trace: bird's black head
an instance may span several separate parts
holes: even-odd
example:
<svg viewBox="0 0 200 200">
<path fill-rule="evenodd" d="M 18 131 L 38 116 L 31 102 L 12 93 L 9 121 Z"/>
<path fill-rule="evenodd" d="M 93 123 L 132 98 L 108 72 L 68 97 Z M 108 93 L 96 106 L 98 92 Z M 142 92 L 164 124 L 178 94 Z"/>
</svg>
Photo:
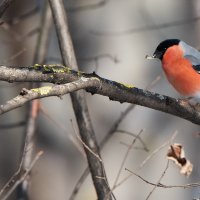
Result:
<svg viewBox="0 0 200 200">
<path fill-rule="evenodd" d="M 157 47 L 153 55 L 154 58 L 158 58 L 158 59 L 162 60 L 163 56 L 168 48 L 174 45 L 178 45 L 180 41 L 179 39 L 169 39 L 162 41 Z"/>
</svg>

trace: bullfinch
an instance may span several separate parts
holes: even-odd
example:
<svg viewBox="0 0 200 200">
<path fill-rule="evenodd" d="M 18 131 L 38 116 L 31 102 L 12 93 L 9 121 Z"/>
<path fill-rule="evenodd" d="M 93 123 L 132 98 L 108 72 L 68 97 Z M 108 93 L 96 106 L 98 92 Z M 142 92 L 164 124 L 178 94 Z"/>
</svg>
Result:
<svg viewBox="0 0 200 200">
<path fill-rule="evenodd" d="M 146 56 L 147 59 L 150 59 L 157 58 L 161 60 L 163 70 L 168 80 L 175 89 L 181 94 L 185 96 L 190 97 L 196 102 L 200 103 L 200 52 L 196 49 L 190 46 L 184 42 L 178 39 L 168 39 L 163 41 L 157 46 L 157 47 L 153 55 L 154 56 Z"/>
</svg>

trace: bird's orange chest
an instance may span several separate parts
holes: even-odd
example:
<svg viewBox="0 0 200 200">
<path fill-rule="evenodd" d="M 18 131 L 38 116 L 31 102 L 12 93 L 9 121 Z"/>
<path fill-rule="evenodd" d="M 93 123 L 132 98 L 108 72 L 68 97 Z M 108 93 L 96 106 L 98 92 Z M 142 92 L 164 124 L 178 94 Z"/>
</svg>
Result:
<svg viewBox="0 0 200 200">
<path fill-rule="evenodd" d="M 167 49 L 164 55 L 163 56 L 162 63 L 164 70 L 169 70 L 167 69 L 172 67 L 170 66 L 177 65 L 176 67 L 178 67 L 179 61 L 181 61 L 184 57 L 183 58 L 183 53 L 182 48 L 177 45 L 175 45 Z"/>
<path fill-rule="evenodd" d="M 183 56 L 183 52 L 179 46 L 178 45 L 174 45 L 168 49 L 167 50 L 164 55 L 162 61 L 162 66 L 165 73 L 167 77 L 170 82 L 177 78 L 177 76 L 180 76 L 183 70 L 184 71 L 186 67 L 187 69 L 190 64 Z"/>
<path fill-rule="evenodd" d="M 178 92 L 184 95 L 188 95 L 189 96 L 195 93 L 196 91 L 200 89 L 200 76 L 192 67 L 191 63 L 183 56 L 183 52 L 181 48 L 177 45 L 174 45 L 167 50 L 163 57 L 162 62 L 162 66 L 167 78 L 169 81 Z"/>
</svg>

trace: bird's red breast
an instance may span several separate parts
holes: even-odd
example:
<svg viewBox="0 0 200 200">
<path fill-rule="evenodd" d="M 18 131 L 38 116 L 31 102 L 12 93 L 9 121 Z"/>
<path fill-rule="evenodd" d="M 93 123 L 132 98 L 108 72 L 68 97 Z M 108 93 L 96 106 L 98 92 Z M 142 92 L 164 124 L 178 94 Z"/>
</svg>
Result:
<svg viewBox="0 0 200 200">
<path fill-rule="evenodd" d="M 174 45 L 169 48 L 168 48 L 163 56 L 162 62 L 162 66 L 167 78 L 177 91 L 183 95 L 190 96 L 192 96 L 200 92 L 200 75 L 193 69 L 192 64 L 189 60 L 184 57 L 184 53 L 182 49 L 179 45 Z"/>
</svg>

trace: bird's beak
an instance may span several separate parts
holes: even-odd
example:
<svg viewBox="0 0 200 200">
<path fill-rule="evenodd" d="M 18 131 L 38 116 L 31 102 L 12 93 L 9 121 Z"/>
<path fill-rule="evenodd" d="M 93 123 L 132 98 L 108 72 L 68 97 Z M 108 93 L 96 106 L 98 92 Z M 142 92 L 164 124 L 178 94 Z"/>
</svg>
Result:
<svg viewBox="0 0 200 200">
<path fill-rule="evenodd" d="M 145 58 L 148 59 L 155 59 L 156 58 L 155 54 L 152 56 L 146 55 Z"/>
</svg>

